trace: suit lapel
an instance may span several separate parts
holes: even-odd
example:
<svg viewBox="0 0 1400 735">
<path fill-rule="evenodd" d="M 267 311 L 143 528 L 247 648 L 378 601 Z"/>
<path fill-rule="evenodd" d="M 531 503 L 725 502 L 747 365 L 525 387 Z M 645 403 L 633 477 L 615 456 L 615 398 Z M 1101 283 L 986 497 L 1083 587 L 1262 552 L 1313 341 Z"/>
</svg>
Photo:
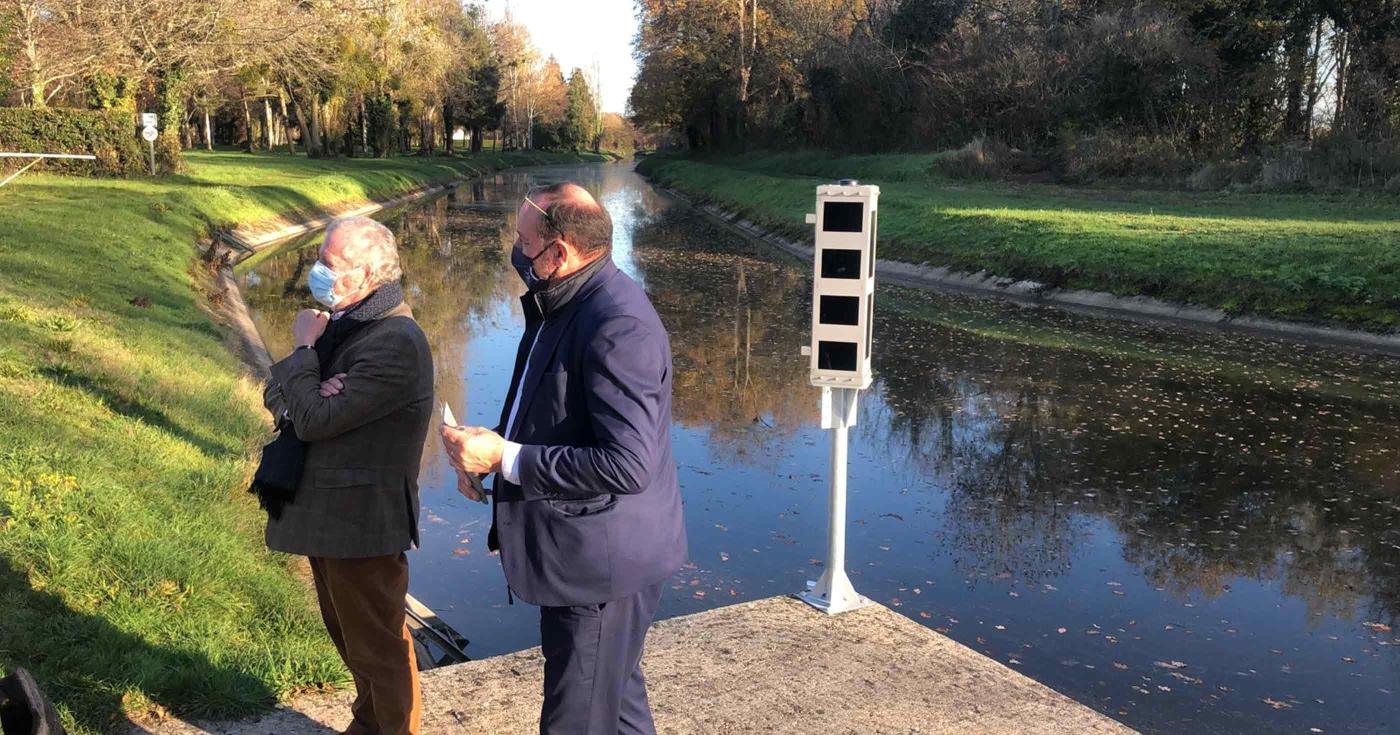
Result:
<svg viewBox="0 0 1400 735">
<path fill-rule="evenodd" d="M 529 350 L 525 375 L 520 375 L 507 398 L 507 406 L 501 424 L 503 430 L 510 422 L 509 408 L 515 401 L 515 391 L 524 391 L 521 395 L 512 434 L 517 434 L 534 398 L 536 391 L 547 366 L 553 362 L 561 341 L 568 332 L 578 310 L 578 306 L 585 301 L 618 271 L 609 258 L 603 260 L 571 296 L 554 311 L 546 314 L 539 301 L 530 301 L 539 295 L 526 294 L 522 299 L 522 305 L 529 320 L 532 313 L 542 319 L 537 340 L 532 342 L 533 348 L 527 345 L 523 348 Z M 520 370 L 518 354 L 516 370 Z M 503 437 L 514 440 L 511 436 Z"/>
<path fill-rule="evenodd" d="M 529 355 L 525 373 L 520 379 L 521 400 L 512 433 L 518 435 L 546 369 L 553 361 L 563 337 L 567 333 L 576 313 L 575 309 L 569 308 L 566 313 L 545 321 L 541 326 L 537 340 Z"/>
</svg>

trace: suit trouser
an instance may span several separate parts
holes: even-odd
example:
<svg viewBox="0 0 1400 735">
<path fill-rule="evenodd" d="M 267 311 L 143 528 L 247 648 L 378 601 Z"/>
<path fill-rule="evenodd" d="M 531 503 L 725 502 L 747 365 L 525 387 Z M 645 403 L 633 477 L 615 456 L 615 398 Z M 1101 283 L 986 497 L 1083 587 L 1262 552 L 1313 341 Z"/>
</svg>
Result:
<svg viewBox="0 0 1400 735">
<path fill-rule="evenodd" d="M 655 731 L 640 664 L 646 635 L 659 603 L 662 585 L 656 583 L 630 596 L 598 605 L 541 608 L 542 651 L 545 658 L 544 697 L 539 730 L 544 735 L 654 735 Z"/>
<path fill-rule="evenodd" d="M 404 553 L 394 555 L 355 559 L 309 558 L 322 614 L 329 634 L 354 679 L 357 695 L 352 707 L 354 718 L 346 732 L 355 735 L 415 735 L 419 734 L 422 706 L 413 643 L 405 622 L 405 600 L 408 582 L 408 564 Z"/>
</svg>

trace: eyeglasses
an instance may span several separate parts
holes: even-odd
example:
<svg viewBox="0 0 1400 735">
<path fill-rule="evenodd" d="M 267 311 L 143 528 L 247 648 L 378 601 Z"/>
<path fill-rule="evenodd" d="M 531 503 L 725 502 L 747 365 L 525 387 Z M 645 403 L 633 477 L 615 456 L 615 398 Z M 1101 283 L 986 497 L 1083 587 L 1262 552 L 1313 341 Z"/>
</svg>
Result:
<svg viewBox="0 0 1400 735">
<path fill-rule="evenodd" d="M 550 213 L 544 208 L 531 199 L 528 194 L 524 196 L 524 201 L 538 211 L 543 217 L 548 227 L 555 232 L 559 234 L 560 230 Z"/>
</svg>

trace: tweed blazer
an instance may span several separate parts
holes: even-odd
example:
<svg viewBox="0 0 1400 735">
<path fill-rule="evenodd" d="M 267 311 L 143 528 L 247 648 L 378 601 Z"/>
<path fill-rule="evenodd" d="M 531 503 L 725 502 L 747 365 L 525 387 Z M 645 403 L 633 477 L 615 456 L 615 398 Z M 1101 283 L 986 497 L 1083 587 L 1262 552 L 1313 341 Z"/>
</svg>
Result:
<svg viewBox="0 0 1400 735">
<path fill-rule="evenodd" d="M 407 305 L 400 305 L 357 331 L 337 348 L 323 377 L 315 350 L 297 350 L 272 366 L 264 401 L 274 416 L 288 415 L 299 437 L 308 443 L 304 472 L 293 502 L 287 505 L 279 519 L 269 519 L 265 539 L 270 548 L 288 553 L 329 558 L 362 558 L 400 553 L 418 544 L 418 472 L 433 407 L 433 363 L 427 340 Z M 345 373 L 343 393 L 325 399 L 319 395 L 320 381 L 336 373 Z"/>
</svg>

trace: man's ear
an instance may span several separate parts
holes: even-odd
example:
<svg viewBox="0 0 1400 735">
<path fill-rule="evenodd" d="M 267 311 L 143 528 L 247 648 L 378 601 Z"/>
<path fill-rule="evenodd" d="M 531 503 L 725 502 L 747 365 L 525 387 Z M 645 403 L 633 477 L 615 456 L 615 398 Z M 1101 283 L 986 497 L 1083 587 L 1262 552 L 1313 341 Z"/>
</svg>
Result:
<svg viewBox="0 0 1400 735">
<path fill-rule="evenodd" d="M 581 259 L 581 253 L 573 244 L 562 238 L 556 240 L 565 259 L 560 263 L 562 266 L 564 261 L 575 263 Z"/>
</svg>

